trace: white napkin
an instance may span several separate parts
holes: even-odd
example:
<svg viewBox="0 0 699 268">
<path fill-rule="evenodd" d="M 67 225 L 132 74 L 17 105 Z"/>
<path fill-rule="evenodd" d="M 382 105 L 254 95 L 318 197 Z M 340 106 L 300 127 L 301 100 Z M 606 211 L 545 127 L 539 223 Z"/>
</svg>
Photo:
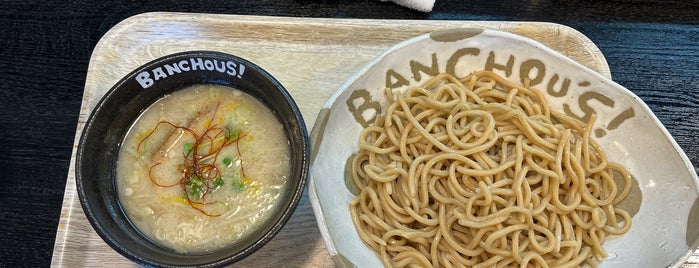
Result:
<svg viewBox="0 0 699 268">
<path fill-rule="evenodd" d="M 435 2 L 435 0 L 389 0 L 403 6 L 423 12 L 431 12 Z M 387 0 L 380 0 L 383 1 L 389 1 Z"/>
</svg>

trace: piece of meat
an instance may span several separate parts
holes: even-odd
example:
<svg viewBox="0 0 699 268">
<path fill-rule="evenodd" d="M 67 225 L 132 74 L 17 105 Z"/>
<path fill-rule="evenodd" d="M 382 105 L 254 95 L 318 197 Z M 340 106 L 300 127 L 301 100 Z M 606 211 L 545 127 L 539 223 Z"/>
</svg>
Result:
<svg viewBox="0 0 699 268">
<path fill-rule="evenodd" d="M 171 132 L 159 147 L 152 153 L 151 157 L 152 163 L 157 163 L 168 156 L 168 153 L 176 146 L 180 145 L 186 132 L 183 129 L 175 128 Z M 186 123 L 185 127 L 189 129 L 196 130 L 204 129 L 208 128 L 215 115 L 218 105 L 209 105 L 200 111 Z"/>
</svg>

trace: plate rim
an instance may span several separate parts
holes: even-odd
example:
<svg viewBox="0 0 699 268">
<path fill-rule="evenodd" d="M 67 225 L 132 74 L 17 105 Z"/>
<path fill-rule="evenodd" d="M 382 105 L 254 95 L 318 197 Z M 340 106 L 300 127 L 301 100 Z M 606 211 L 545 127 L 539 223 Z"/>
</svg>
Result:
<svg viewBox="0 0 699 268">
<path fill-rule="evenodd" d="M 584 72 L 603 83 L 621 92 L 632 99 L 636 107 L 643 110 L 646 114 L 653 115 L 649 118 L 670 144 L 674 152 L 681 160 L 699 195 L 699 177 L 693 165 L 684 151 L 655 114 L 643 100 L 632 91 L 613 80 L 603 75 L 538 41 L 518 34 L 487 28 L 471 28 L 455 28 L 425 33 L 399 42 L 377 55 L 346 79 L 338 88 L 324 103 L 311 131 L 310 140 L 313 150 L 311 158 L 311 168 L 309 173 L 308 184 L 309 197 L 323 241 L 332 259 L 336 264 L 344 267 L 353 264 L 347 263 L 337 249 L 326 224 L 326 219 L 316 186 L 316 179 L 314 173 L 315 157 L 318 153 L 317 150 L 322 142 L 319 138 L 323 136 L 330 112 L 337 103 L 338 98 L 345 92 L 370 69 L 390 54 L 407 46 L 429 38 L 432 34 L 458 30 L 481 30 L 477 35 L 491 35 L 526 43 L 542 50 L 544 54 L 548 54 L 565 62 L 573 65 L 576 69 Z M 699 247 L 699 236 L 685 253 L 678 259 L 668 265 L 668 267 L 680 267 Z"/>
</svg>

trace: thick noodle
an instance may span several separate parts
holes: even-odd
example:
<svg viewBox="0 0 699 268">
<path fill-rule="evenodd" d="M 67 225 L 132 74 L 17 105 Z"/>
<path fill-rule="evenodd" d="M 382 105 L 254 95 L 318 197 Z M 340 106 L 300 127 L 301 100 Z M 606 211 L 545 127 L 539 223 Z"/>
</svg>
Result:
<svg viewBox="0 0 699 268">
<path fill-rule="evenodd" d="M 624 167 L 607 161 L 606 155 L 590 136 L 595 115 L 587 122 L 550 110 L 542 94 L 537 90 L 509 82 L 491 71 L 481 71 L 460 79 L 447 74 L 437 75 L 422 86 L 409 89 L 401 95 L 385 90 L 390 105 L 385 113 L 361 132 L 358 152 L 352 163 L 352 179 L 361 191 L 351 202 L 350 211 L 359 235 L 366 244 L 376 251 L 386 267 L 561 267 L 597 266 L 607 255 L 601 245 L 608 236 L 626 233 L 631 225 L 631 214 L 615 206 L 628 195 L 631 177 Z"/>
</svg>

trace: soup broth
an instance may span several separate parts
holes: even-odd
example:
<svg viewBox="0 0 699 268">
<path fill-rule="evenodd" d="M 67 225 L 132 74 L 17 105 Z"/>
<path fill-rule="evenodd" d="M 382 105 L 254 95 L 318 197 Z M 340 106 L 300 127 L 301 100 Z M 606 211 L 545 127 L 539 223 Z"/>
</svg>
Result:
<svg viewBox="0 0 699 268">
<path fill-rule="evenodd" d="M 265 105 L 251 96 L 238 90 L 226 86 L 205 84 L 182 89 L 157 101 L 144 112 L 129 130 L 120 150 L 117 171 L 117 185 L 119 197 L 124 210 L 131 221 L 142 233 L 164 246 L 183 253 L 214 251 L 232 244 L 249 234 L 258 226 L 268 220 L 278 204 L 277 200 L 286 189 L 288 175 L 290 171 L 290 147 L 282 125 Z"/>
</svg>

